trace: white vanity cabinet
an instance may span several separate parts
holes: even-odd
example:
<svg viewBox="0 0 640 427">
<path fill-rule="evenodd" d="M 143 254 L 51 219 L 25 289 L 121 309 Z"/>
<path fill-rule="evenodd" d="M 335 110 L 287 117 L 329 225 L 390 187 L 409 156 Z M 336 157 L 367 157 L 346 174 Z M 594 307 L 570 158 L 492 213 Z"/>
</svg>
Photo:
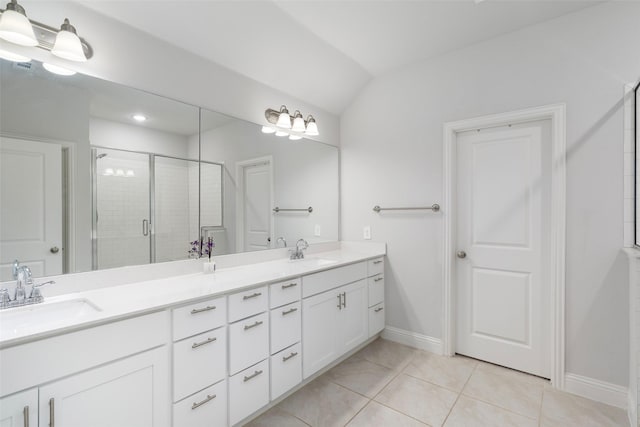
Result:
<svg viewBox="0 0 640 427">
<path fill-rule="evenodd" d="M 38 389 L 34 388 L 1 398 L 0 399 L 0 426 L 5 427 L 13 427 L 36 426 L 38 418 Z"/>
<path fill-rule="evenodd" d="M 359 263 L 303 277 L 303 296 L 308 282 L 311 286 L 312 292 L 326 288 L 330 290 L 303 299 L 303 340 L 303 377 L 307 378 L 361 343 L 368 339 L 368 291 L 366 277 L 366 263 Z M 350 281 L 354 279 L 358 281 L 345 285 L 341 285 L 346 281 Z"/>
<path fill-rule="evenodd" d="M 383 257 L 367 261 L 368 288 L 369 324 L 369 337 L 372 337 L 382 331 L 385 327 L 384 296 L 385 291 L 384 268 L 384 261 Z"/>
<path fill-rule="evenodd" d="M 166 345 L 169 327 L 168 316 L 164 311 L 135 318 L 111 323 L 7 348 L 0 350 L 0 415 L 0 419 L 11 419 L 8 425 L 24 426 L 24 418 L 15 412 L 24 410 L 25 405 L 29 407 L 29 425 L 45 427 L 52 425 L 56 427 L 134 425 L 144 427 L 170 427 L 169 351 Z"/>
</svg>

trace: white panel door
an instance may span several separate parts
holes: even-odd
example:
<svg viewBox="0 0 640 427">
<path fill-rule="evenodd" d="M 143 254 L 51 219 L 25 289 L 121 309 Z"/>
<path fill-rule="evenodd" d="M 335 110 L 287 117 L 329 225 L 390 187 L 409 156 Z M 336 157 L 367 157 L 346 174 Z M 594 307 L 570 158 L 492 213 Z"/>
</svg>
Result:
<svg viewBox="0 0 640 427">
<path fill-rule="evenodd" d="M 270 163 L 264 164 L 245 166 L 244 171 L 243 183 L 244 187 L 244 210 L 243 214 L 244 218 L 244 251 L 251 251 L 255 250 L 268 249 L 270 244 L 271 224 L 271 167 Z"/>
<path fill-rule="evenodd" d="M 57 144 L 14 139 L 1 137 L 0 145 L 0 281 L 12 280 L 11 264 L 16 259 L 29 266 L 35 276 L 53 275 L 62 274 L 63 261 L 62 236 L 62 161 L 61 146 Z"/>
<path fill-rule="evenodd" d="M 548 122 L 537 122 L 511 127 L 477 130 L 458 134 L 457 141 L 457 315 L 457 335 L 456 352 L 462 354 L 544 377 L 550 377 L 549 281 L 546 274 L 548 262 L 544 257 L 549 229 L 546 210 L 549 205 L 548 166 L 542 164 L 543 137 L 548 134 Z"/>
</svg>

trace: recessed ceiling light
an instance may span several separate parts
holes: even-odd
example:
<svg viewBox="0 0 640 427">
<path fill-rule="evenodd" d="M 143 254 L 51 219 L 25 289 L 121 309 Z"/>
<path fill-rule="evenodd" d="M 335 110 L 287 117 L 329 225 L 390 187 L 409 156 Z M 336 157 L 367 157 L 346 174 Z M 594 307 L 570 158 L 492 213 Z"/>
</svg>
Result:
<svg viewBox="0 0 640 427">
<path fill-rule="evenodd" d="M 132 116 L 133 119 L 138 122 L 143 122 L 147 120 L 147 117 L 141 114 L 136 114 Z"/>
</svg>

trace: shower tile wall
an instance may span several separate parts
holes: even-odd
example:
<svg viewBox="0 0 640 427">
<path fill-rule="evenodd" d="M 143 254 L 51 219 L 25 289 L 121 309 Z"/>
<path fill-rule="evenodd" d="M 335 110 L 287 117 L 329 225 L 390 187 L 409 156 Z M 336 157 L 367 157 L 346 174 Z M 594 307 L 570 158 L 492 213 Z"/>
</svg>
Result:
<svg viewBox="0 0 640 427">
<path fill-rule="evenodd" d="M 156 157 L 155 164 L 155 210 L 156 261 L 159 262 L 186 259 L 190 248 L 189 242 L 197 238 L 197 194 L 198 182 L 193 180 L 192 170 L 197 169 L 197 165 L 192 162 Z M 194 196 L 196 202 L 193 203 Z"/>
<path fill-rule="evenodd" d="M 214 165 L 203 163 L 201 169 L 201 183 L 202 187 L 201 196 L 201 223 L 203 227 L 215 227 L 222 226 L 222 198 L 221 175 L 221 167 L 218 165 Z"/>
<path fill-rule="evenodd" d="M 97 173 L 98 201 L 97 207 L 98 219 L 98 237 L 97 244 L 99 269 L 130 265 L 144 264 L 149 262 L 149 238 L 142 235 L 142 219 L 149 219 L 149 174 L 147 157 L 143 156 L 144 160 L 117 158 L 111 155 L 99 160 Z M 134 171 L 135 177 L 104 175 L 107 168 L 116 171 L 121 168 L 125 172 L 129 170 Z"/>
</svg>

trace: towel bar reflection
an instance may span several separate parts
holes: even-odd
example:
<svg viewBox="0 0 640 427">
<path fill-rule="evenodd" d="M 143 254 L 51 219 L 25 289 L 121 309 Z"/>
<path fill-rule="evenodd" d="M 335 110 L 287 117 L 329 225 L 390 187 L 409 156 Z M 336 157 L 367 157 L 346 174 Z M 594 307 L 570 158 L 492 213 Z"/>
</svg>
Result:
<svg viewBox="0 0 640 427">
<path fill-rule="evenodd" d="M 290 211 L 309 212 L 309 213 L 313 212 L 313 208 L 311 207 L 300 209 L 288 209 L 276 207 L 272 211 L 276 213 L 281 212 Z"/>
<path fill-rule="evenodd" d="M 434 212 L 438 212 L 440 209 L 440 205 L 436 204 L 431 205 L 433 206 L 423 207 L 401 207 L 383 208 L 377 205 L 373 208 L 373 211 L 379 213 L 377 212 L 388 210 L 431 210 Z"/>
</svg>

